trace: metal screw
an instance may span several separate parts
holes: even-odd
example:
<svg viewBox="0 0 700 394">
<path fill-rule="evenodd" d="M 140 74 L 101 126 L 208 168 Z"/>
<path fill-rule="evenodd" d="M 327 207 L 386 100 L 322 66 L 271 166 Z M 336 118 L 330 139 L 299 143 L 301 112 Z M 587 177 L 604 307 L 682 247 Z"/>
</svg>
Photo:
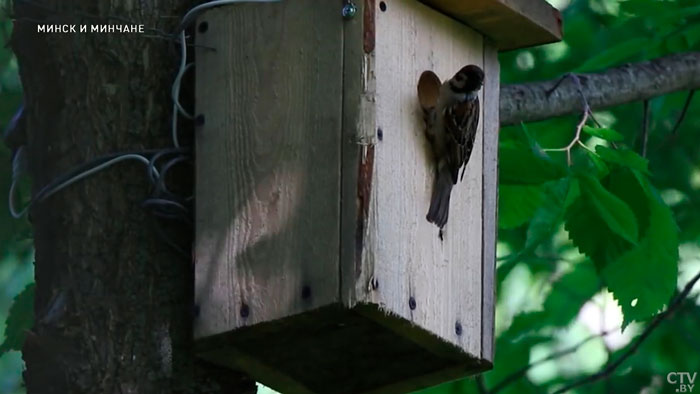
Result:
<svg viewBox="0 0 700 394">
<path fill-rule="evenodd" d="M 461 324 L 458 320 L 455 324 L 455 333 L 459 336 L 461 336 L 463 329 Z"/>
<path fill-rule="evenodd" d="M 409 307 L 411 310 L 415 310 L 416 306 L 416 302 L 414 297 L 411 296 L 409 299 Z"/>
<path fill-rule="evenodd" d="M 351 1 L 347 1 L 344 6 L 342 10 L 342 14 L 343 18 L 347 20 L 351 19 L 356 15 L 357 9 L 353 2 Z"/>
<path fill-rule="evenodd" d="M 309 286 L 308 285 L 304 285 L 302 289 L 302 298 L 305 299 L 309 299 L 311 295 L 311 290 Z"/>
<path fill-rule="evenodd" d="M 246 318 L 249 316 L 250 312 L 249 306 L 247 304 L 243 303 L 241 306 L 240 313 L 241 317 Z"/>
<path fill-rule="evenodd" d="M 205 123 L 205 116 L 202 114 L 200 114 L 195 117 L 195 122 L 196 126 L 200 127 L 204 125 Z"/>
</svg>

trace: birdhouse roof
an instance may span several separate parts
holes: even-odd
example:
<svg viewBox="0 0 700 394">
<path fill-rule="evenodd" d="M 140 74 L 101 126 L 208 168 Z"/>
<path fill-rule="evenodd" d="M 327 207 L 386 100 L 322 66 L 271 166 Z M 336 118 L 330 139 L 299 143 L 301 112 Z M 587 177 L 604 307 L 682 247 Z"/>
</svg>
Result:
<svg viewBox="0 0 700 394">
<path fill-rule="evenodd" d="M 419 0 L 424 3 L 466 24 L 478 31 L 492 40 L 499 50 L 509 50 L 560 41 L 562 37 L 562 22 L 560 12 L 544 0 Z"/>
</svg>

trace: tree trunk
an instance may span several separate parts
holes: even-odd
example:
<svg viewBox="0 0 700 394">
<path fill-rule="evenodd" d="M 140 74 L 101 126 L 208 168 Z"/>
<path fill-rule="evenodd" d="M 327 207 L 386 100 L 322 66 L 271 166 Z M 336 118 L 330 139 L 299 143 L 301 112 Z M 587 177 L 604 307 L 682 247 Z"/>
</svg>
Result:
<svg viewBox="0 0 700 394">
<path fill-rule="evenodd" d="M 154 221 L 140 205 L 150 192 L 144 164 L 131 161 L 120 163 L 75 184 L 35 205 L 30 212 L 35 234 L 36 264 L 35 324 L 22 350 L 27 369 L 24 375 L 28 393 L 255 393 L 255 383 L 245 376 L 202 364 L 194 358 L 191 339 L 192 301 L 192 270 L 190 258 L 177 254 L 156 236 Z M 18 58 L 27 112 L 28 148 L 31 158 L 30 171 L 35 191 L 73 167 L 108 153 L 170 147 L 171 85 L 179 55 L 174 44 L 149 28 L 171 33 L 192 1 L 180 0 L 143 1 L 126 0 L 18 0 L 14 2 L 15 28 L 11 44 Z M 37 24 L 101 25 L 111 23 L 145 25 L 148 34 L 100 33 L 37 33 Z M 192 239 L 191 228 L 175 230 L 185 250 L 190 251 Z M 167 180 L 176 186 L 192 188 L 190 170 L 182 177 Z M 184 134 L 192 125 L 183 124 Z"/>
</svg>

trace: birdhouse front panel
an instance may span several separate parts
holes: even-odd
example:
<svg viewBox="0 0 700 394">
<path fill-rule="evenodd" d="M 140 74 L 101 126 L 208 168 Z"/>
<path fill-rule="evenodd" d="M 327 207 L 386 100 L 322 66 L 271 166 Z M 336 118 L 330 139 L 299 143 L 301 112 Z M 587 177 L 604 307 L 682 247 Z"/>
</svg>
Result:
<svg viewBox="0 0 700 394">
<path fill-rule="evenodd" d="M 389 1 L 375 13 L 376 34 L 375 48 L 368 58 L 374 79 L 374 107 L 367 107 L 366 111 L 377 111 L 364 116 L 375 118 L 375 124 L 363 132 L 373 136 L 374 168 L 362 273 L 358 291 L 367 294 L 365 300 L 405 319 L 478 357 L 481 351 L 482 277 L 482 201 L 483 197 L 482 164 L 484 121 L 482 104 L 480 110 L 475 142 L 462 179 L 453 187 L 449 204 L 449 219 L 442 230 L 426 219 L 436 176 L 437 161 L 425 132 L 425 124 L 417 93 L 417 84 L 422 71 L 431 70 L 443 81 L 450 80 L 464 65 L 473 64 L 483 68 L 484 48 L 482 36 L 463 24 L 416 1 Z M 365 293 L 363 283 L 378 282 L 377 290 Z M 483 89 L 478 92 L 478 100 L 484 104 Z"/>
<path fill-rule="evenodd" d="M 343 25 L 338 21 L 338 4 L 313 0 L 296 0 L 265 4 L 247 4 L 208 11 L 199 19 L 197 28 L 196 113 L 203 121 L 196 129 L 196 191 L 195 300 L 198 317 L 194 323 L 195 336 L 204 337 L 263 322 L 278 319 L 338 301 L 340 136 L 342 101 L 342 43 Z"/>
</svg>

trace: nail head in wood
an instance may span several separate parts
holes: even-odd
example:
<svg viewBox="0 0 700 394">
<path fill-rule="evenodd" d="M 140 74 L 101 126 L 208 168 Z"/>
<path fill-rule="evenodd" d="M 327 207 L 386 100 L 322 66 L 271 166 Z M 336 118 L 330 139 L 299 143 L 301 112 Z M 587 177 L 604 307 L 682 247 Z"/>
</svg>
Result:
<svg viewBox="0 0 700 394">
<path fill-rule="evenodd" d="M 351 19 L 356 15 L 357 9 L 355 5 L 350 1 L 348 1 L 344 6 L 342 10 L 342 14 L 343 18 L 347 20 Z"/>
<path fill-rule="evenodd" d="M 246 318 L 249 316 L 250 312 L 249 306 L 246 304 L 244 303 L 241 305 L 240 312 L 241 317 Z"/>
<path fill-rule="evenodd" d="M 198 32 L 201 33 L 205 33 L 208 29 L 208 22 L 206 21 L 202 21 L 198 26 Z"/>
<path fill-rule="evenodd" d="M 414 297 L 410 297 L 409 300 L 409 307 L 411 310 L 415 310 L 416 306 L 416 301 Z"/>
<path fill-rule="evenodd" d="M 461 336 L 463 331 L 463 329 L 461 324 L 458 320 L 455 324 L 455 331 L 456 335 Z"/>
<path fill-rule="evenodd" d="M 310 298 L 311 296 L 311 288 L 307 285 L 306 285 L 302 287 L 302 298 L 305 299 L 305 300 Z"/>
<path fill-rule="evenodd" d="M 381 11 L 384 12 L 386 11 L 387 7 L 386 3 L 383 1 L 381 1 L 379 5 Z"/>
</svg>

